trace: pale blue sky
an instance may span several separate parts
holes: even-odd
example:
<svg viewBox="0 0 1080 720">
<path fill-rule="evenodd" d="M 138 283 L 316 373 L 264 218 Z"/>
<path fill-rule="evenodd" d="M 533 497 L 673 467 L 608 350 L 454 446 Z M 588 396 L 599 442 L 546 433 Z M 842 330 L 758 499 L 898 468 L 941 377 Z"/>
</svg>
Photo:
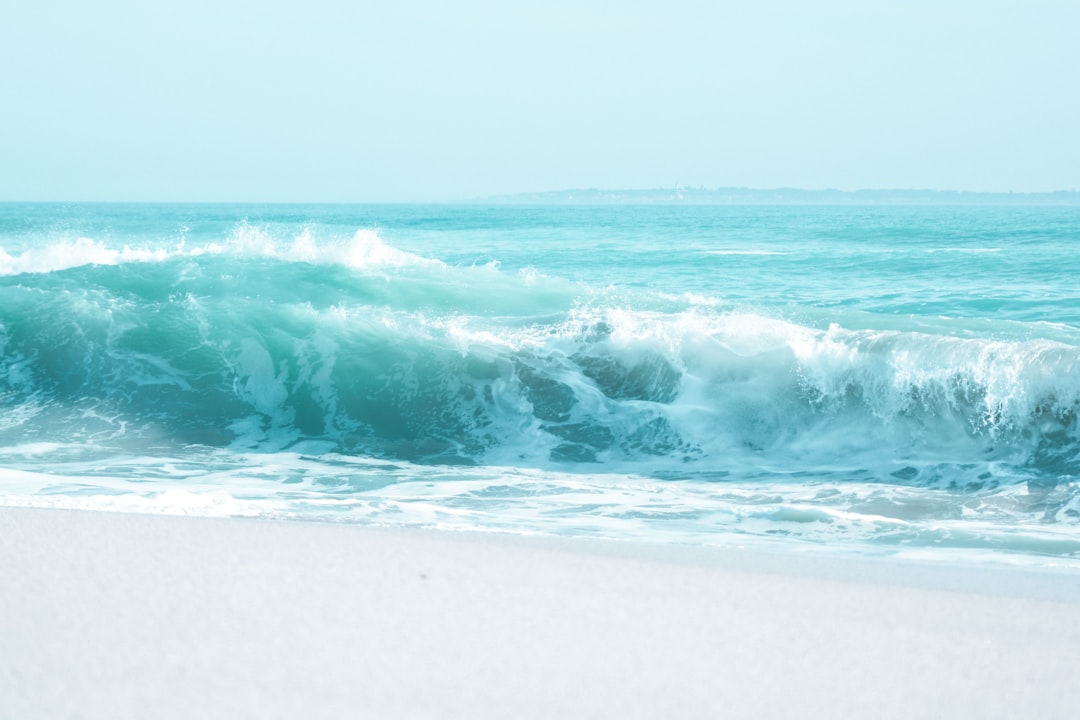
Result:
<svg viewBox="0 0 1080 720">
<path fill-rule="evenodd" d="M 895 2 L 842 0 L 736 2 L 555 0 L 525 4 L 477 0 L 449 3 L 238 0 L 35 2 L 11 3 L 0 13 L 0 200 L 393 201 L 453 200 L 493 194 L 579 187 L 642 188 L 675 185 L 833 188 L 917 188 L 1036 191 L 1080 187 L 1080 2 L 1073 0 Z"/>
</svg>

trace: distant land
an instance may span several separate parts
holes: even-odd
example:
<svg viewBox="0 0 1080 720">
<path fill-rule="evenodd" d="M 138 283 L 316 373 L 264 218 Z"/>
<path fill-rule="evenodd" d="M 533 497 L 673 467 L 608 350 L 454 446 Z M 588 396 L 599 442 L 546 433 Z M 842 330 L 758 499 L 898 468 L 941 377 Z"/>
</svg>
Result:
<svg viewBox="0 0 1080 720">
<path fill-rule="evenodd" d="M 832 189 L 814 190 L 791 188 L 761 189 L 733 187 L 709 188 L 676 186 L 671 188 L 641 189 L 574 189 L 512 194 L 475 199 L 479 203 L 506 204 L 573 204 L 588 205 L 619 204 L 647 204 L 742 205 L 746 204 L 837 205 L 1080 205 L 1080 192 L 1073 190 L 1025 193 L 1017 192 L 983 192 L 913 189 L 873 189 L 846 191 Z"/>
</svg>

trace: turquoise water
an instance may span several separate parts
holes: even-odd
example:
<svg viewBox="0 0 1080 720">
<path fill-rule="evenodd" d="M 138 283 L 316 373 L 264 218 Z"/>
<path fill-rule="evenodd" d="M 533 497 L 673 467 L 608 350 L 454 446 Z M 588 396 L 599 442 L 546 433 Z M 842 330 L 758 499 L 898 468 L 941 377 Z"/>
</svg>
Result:
<svg viewBox="0 0 1080 720">
<path fill-rule="evenodd" d="M 46 205 L 0 204 L 0 504 L 281 517 L 531 532 L 712 544 L 774 543 L 876 552 L 943 553 L 962 550 L 1019 561 L 1062 561 L 1080 556 L 1080 253 L 1080 207 L 716 206 L 434 206 Z"/>
</svg>

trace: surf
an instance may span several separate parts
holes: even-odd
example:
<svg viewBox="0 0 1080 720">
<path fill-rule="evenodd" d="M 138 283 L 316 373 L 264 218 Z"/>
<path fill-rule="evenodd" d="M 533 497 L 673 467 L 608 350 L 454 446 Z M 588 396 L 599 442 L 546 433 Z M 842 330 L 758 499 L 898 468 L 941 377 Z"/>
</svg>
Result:
<svg viewBox="0 0 1080 720">
<path fill-rule="evenodd" d="M 569 266 L 560 247 L 577 232 L 560 227 L 550 243 L 523 247 L 494 219 L 432 234 L 419 214 L 415 232 L 345 222 L 214 220 L 209 229 L 174 225 L 104 234 L 91 228 L 4 239 L 0 256 L 0 442 L 5 502 L 150 511 L 279 515 L 560 532 L 626 533 L 704 543 L 729 533 L 891 547 L 940 545 L 1068 555 L 1079 516 L 1080 332 L 1054 312 L 1069 307 L 1067 296 L 1007 316 L 967 298 L 975 272 L 957 279 L 956 298 L 924 288 L 941 279 L 928 277 L 883 296 L 878 277 L 849 288 L 809 271 L 798 282 L 845 295 L 843 302 L 778 299 L 796 280 L 777 284 L 790 264 L 812 262 L 797 242 L 758 249 L 742 240 L 705 256 L 725 271 L 714 277 L 696 244 L 666 252 L 646 248 L 634 225 L 614 226 L 610 254 Z M 1003 252 L 969 254 L 990 269 L 1016 262 Z M 907 312 L 931 296 L 949 313 Z M 902 263 L 949 255 L 912 247 Z M 858 245 L 848 243 L 837 257 L 857 268 Z M 935 247 L 961 247 L 957 239 L 934 238 Z"/>
<path fill-rule="evenodd" d="M 828 465 L 841 456 L 868 467 L 871 455 L 914 466 L 1001 462 L 1046 476 L 1076 472 L 1076 410 L 1080 402 L 1080 361 L 1074 347 L 1051 339 L 1000 340 L 895 330 L 816 328 L 766 314 L 696 303 L 661 311 L 611 303 L 603 289 L 507 273 L 492 265 L 458 267 L 396 250 L 364 232 L 345 247 L 239 245 L 230 250 L 201 248 L 37 271 L 5 287 L 0 343 L 8 417 L 49 417 L 50 426 L 124 439 L 157 432 L 216 445 L 282 450 L 299 441 L 319 441 L 336 451 L 436 462 L 622 463 L 661 467 L 743 463 L 760 454 L 777 466 Z M 646 308 L 671 303 L 669 298 L 647 298 Z"/>
</svg>

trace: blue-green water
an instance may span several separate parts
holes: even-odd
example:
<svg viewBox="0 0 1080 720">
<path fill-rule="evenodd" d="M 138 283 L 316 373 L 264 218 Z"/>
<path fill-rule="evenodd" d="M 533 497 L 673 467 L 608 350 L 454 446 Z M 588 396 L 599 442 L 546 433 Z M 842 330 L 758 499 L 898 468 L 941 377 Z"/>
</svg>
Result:
<svg viewBox="0 0 1080 720">
<path fill-rule="evenodd" d="M 858 552 L 978 550 L 995 557 L 1056 562 L 1080 555 L 1080 207 L 710 206 L 372 206 L 44 205 L 0 204 L 0 504 L 292 517 L 719 544 L 765 541 L 844 548 Z"/>
</svg>

